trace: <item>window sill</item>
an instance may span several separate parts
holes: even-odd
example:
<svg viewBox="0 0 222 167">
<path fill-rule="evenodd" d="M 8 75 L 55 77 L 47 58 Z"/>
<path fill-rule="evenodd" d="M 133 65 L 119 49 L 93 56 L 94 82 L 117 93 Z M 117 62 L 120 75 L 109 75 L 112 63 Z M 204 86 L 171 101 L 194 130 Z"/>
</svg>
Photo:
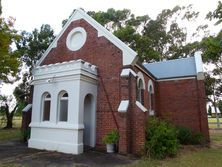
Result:
<svg viewBox="0 0 222 167">
<path fill-rule="evenodd" d="M 141 109 L 143 112 L 147 112 L 148 110 L 138 101 L 136 101 L 136 103 L 137 107 Z"/>
<path fill-rule="evenodd" d="M 154 110 L 149 110 L 149 114 L 150 116 L 154 116 L 155 114 Z"/>
</svg>

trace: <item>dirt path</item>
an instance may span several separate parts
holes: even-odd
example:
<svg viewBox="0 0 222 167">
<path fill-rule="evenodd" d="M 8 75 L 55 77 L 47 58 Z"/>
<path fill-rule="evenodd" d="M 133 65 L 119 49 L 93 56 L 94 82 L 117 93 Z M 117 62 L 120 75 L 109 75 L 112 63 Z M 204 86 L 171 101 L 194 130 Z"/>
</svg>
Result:
<svg viewBox="0 0 222 167">
<path fill-rule="evenodd" d="M 80 167 L 95 166 L 108 166 L 123 165 L 130 164 L 136 162 L 136 159 L 134 159 L 116 154 L 108 154 L 96 151 L 89 150 L 83 154 L 79 155 L 63 154 L 63 153 L 44 151 L 34 149 L 30 149 L 26 147 L 28 146 L 18 141 L 11 141 L 9 142 L 0 143 L 0 166 L 7 166 L 11 164 L 16 165 L 36 167 L 47 166 L 51 167 L 51 166 L 55 167 L 60 166 L 58 167 L 67 166 L 76 166 Z"/>
</svg>

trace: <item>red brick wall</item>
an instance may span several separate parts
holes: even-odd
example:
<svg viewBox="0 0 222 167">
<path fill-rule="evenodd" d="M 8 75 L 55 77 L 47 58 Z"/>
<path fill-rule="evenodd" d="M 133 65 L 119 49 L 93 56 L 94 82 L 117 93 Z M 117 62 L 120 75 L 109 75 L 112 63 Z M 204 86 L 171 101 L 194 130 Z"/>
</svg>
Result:
<svg viewBox="0 0 222 167">
<path fill-rule="evenodd" d="M 207 138 L 209 138 L 208 125 L 206 111 L 206 105 L 205 98 L 204 85 L 203 81 L 198 81 L 195 79 L 185 79 L 187 80 L 182 80 L 162 81 L 157 83 L 157 90 L 158 90 L 156 98 L 157 115 L 160 117 L 170 121 L 175 124 L 187 127 L 194 131 L 199 132 L 200 131 L 204 133 Z"/>
<path fill-rule="evenodd" d="M 84 20 L 78 20 L 71 23 L 71 24 L 64 33 L 58 41 L 57 47 L 52 50 L 44 60 L 41 65 L 49 64 L 53 64 L 59 62 L 81 59 L 97 66 L 99 75 L 98 80 L 97 110 L 97 114 L 96 116 L 97 120 L 96 131 L 96 142 L 97 146 L 104 146 L 102 143 L 102 137 L 106 134 L 111 130 L 117 128 L 114 117 L 117 119 L 117 111 L 120 101 L 120 74 L 122 67 L 122 51 L 120 50 L 114 45 L 104 37 L 98 37 L 97 29 L 95 29 L 89 24 Z M 80 50 L 76 51 L 70 51 L 66 46 L 66 38 L 69 32 L 74 28 L 79 26 L 84 28 L 87 33 L 87 37 L 86 42 Z"/>
<path fill-rule="evenodd" d="M 131 94 L 131 99 L 132 103 L 130 109 L 130 113 L 129 117 L 131 121 L 130 120 L 131 134 L 131 141 L 132 139 L 131 146 L 131 152 L 134 153 L 138 154 L 143 149 L 145 142 L 145 126 L 147 121 L 149 117 L 149 112 L 150 111 L 144 112 L 135 104 L 136 100 L 136 94 L 137 82 L 137 78 L 133 77 L 131 85 L 131 90 L 130 88 Z M 151 79 L 153 82 L 154 88 L 155 86 L 155 82 L 152 78 L 135 66 L 133 69 L 137 74 L 139 71 L 143 73 L 145 83 L 144 98 L 144 107 L 146 107 L 149 111 L 149 103 L 148 86 L 148 81 Z"/>
<path fill-rule="evenodd" d="M 121 78 L 120 73 L 123 67 L 122 64 L 122 51 L 111 43 L 104 37 L 98 37 L 96 30 L 84 20 L 79 20 L 71 23 L 71 24 L 64 33 L 59 40 L 56 47 L 50 52 L 41 65 L 50 64 L 66 61 L 81 59 L 97 66 L 99 71 L 97 103 L 96 143 L 97 147 L 105 147 L 102 143 L 102 137 L 113 129 L 119 128 L 120 135 L 119 148 L 119 153 L 138 153 L 144 144 L 145 138 L 145 122 L 147 113 L 142 112 L 135 104 L 136 98 L 136 78 L 132 76 L 129 78 Z M 79 26 L 84 28 L 87 33 L 87 40 L 83 47 L 79 50 L 74 52 L 67 49 L 66 44 L 66 38 L 69 32 L 74 28 Z M 117 110 L 121 100 L 130 100 L 130 105 L 129 110 L 125 113 L 118 113 Z M 148 98 L 147 85 L 149 77 L 145 76 L 146 90 L 144 94 Z M 145 97 L 145 104 L 147 107 L 149 103 Z M 137 73 L 140 69 L 136 69 Z"/>
</svg>

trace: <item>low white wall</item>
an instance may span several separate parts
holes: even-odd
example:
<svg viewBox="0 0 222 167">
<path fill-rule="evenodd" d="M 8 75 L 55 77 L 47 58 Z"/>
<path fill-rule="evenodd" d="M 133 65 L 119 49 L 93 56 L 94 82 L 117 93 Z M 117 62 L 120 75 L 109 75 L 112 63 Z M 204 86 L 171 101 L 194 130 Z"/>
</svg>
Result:
<svg viewBox="0 0 222 167">
<path fill-rule="evenodd" d="M 38 127 L 32 127 L 31 132 L 31 137 L 29 141 L 28 142 L 28 147 L 32 148 L 48 150 L 63 152 L 64 153 L 79 154 L 83 152 L 83 148 L 82 137 L 83 130 L 74 129 L 56 128 L 48 128 L 42 127 L 36 128 Z"/>
</svg>

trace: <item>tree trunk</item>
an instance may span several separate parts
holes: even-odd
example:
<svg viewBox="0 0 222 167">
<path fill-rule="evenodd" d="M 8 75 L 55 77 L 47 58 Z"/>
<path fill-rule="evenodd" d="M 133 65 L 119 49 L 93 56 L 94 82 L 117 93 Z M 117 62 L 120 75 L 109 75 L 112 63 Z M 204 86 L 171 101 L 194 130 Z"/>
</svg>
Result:
<svg viewBox="0 0 222 167">
<path fill-rule="evenodd" d="M 4 128 L 4 129 L 8 129 L 12 128 L 13 122 L 13 116 L 10 114 L 7 118 L 6 116 L 7 120 L 7 123 L 5 127 Z"/>
<path fill-rule="evenodd" d="M 9 111 L 9 107 L 6 103 L 5 111 L 7 122 L 6 127 L 5 125 L 4 129 L 9 129 L 13 127 L 13 117 L 16 110 L 18 106 L 17 104 L 12 111 L 12 112 Z"/>
<path fill-rule="evenodd" d="M 216 103 L 216 99 L 214 94 L 213 97 L 213 104 L 215 112 L 217 123 L 217 128 L 220 128 L 220 119 L 218 113 Z"/>
</svg>

